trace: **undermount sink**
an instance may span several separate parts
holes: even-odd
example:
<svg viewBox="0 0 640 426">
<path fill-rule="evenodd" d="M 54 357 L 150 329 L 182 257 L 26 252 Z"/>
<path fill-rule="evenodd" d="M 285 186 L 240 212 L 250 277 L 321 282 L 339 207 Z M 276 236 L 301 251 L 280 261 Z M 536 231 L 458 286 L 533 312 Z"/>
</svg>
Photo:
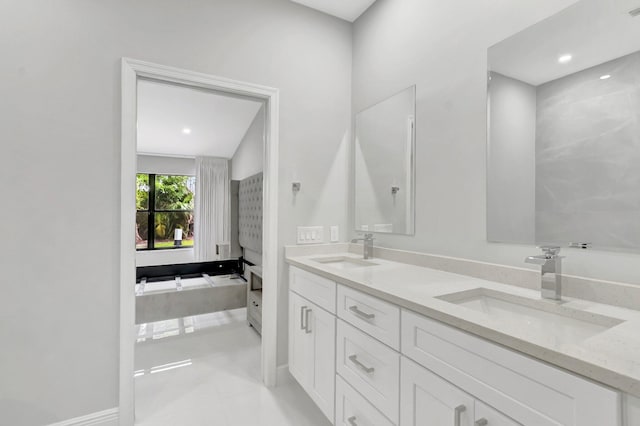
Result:
<svg viewBox="0 0 640 426">
<path fill-rule="evenodd" d="M 367 260 L 343 256 L 336 256 L 334 257 L 323 257 L 310 259 L 313 261 L 333 267 L 339 269 L 344 269 L 342 270 L 360 268 L 374 266 L 378 264 Z"/>
<path fill-rule="evenodd" d="M 621 323 L 622 321 L 614 318 L 566 307 L 559 302 L 543 300 L 530 299 L 484 288 L 475 289 L 438 296 L 439 299 L 470 309 L 484 313 L 493 319 L 517 326 L 523 331 L 551 337 L 558 343 L 576 343 L 587 339 Z"/>
</svg>

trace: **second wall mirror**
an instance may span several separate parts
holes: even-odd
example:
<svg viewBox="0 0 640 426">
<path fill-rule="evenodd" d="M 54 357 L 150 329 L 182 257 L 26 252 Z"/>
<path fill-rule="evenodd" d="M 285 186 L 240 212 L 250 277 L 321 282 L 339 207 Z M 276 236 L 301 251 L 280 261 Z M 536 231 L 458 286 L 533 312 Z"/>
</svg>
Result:
<svg viewBox="0 0 640 426">
<path fill-rule="evenodd" d="M 582 0 L 555 15 L 491 47 L 488 53 L 489 58 L 488 237 L 490 241 L 628 250 L 640 250 L 640 15 L 640 11 L 626 10 L 624 1 Z"/>
</svg>

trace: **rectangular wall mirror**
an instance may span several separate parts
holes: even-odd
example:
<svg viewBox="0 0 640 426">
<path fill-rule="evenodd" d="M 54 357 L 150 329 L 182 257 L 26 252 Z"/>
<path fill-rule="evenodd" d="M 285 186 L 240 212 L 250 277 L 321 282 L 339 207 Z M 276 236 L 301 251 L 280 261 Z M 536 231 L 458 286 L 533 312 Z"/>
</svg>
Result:
<svg viewBox="0 0 640 426">
<path fill-rule="evenodd" d="M 615 0 L 581 0 L 563 11 L 491 47 L 488 52 L 489 65 L 488 102 L 488 240 L 496 242 L 569 245 L 589 244 L 599 249 L 640 250 L 640 15 L 640 10 L 628 10 L 632 2 Z"/>
<path fill-rule="evenodd" d="M 355 168 L 355 231 L 383 233 L 406 234 L 414 234 L 415 128 L 415 85 L 389 98 L 360 112 L 356 116 L 354 168 Z"/>
</svg>

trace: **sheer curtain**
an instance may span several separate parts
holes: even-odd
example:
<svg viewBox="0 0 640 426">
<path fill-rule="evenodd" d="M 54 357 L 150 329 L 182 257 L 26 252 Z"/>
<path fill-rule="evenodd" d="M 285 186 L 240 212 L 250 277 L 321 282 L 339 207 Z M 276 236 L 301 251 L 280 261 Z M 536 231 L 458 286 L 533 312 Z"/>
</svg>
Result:
<svg viewBox="0 0 640 426">
<path fill-rule="evenodd" d="M 216 244 L 228 243 L 230 238 L 230 189 L 228 160 L 224 159 L 208 157 L 196 157 L 196 178 L 194 224 L 194 241 L 195 259 L 200 262 L 216 260 Z"/>
</svg>

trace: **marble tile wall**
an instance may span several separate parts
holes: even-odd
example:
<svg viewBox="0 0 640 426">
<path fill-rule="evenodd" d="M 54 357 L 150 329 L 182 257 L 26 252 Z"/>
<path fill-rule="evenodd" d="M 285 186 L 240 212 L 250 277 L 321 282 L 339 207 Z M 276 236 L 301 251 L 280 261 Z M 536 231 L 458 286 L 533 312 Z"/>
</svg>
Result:
<svg viewBox="0 0 640 426">
<path fill-rule="evenodd" d="M 536 151 L 536 242 L 590 242 L 597 247 L 626 248 L 640 249 L 640 51 L 542 85 L 537 87 Z M 601 79 L 605 74 L 611 77 Z"/>
</svg>

